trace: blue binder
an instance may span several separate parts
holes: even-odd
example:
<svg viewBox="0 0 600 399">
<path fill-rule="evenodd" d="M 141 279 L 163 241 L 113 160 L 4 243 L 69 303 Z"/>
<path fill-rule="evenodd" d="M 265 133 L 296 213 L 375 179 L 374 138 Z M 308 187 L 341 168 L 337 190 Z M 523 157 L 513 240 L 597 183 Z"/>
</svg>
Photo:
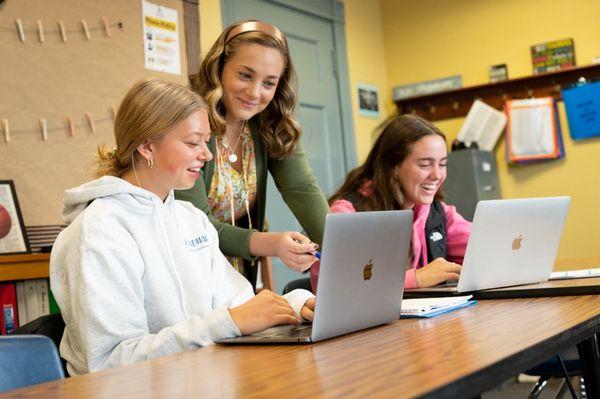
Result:
<svg viewBox="0 0 600 399">
<path fill-rule="evenodd" d="M 571 137 L 575 140 L 583 139 L 595 136 L 600 136 L 600 82 L 597 82 L 579 86 L 561 91 L 566 110 L 570 133 Z"/>
</svg>

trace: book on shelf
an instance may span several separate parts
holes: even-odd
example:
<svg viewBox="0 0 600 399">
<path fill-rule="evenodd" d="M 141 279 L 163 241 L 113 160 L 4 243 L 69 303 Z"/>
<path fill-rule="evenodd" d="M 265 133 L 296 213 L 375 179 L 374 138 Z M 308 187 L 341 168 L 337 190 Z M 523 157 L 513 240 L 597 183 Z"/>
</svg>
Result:
<svg viewBox="0 0 600 399">
<path fill-rule="evenodd" d="M 33 280 L 17 281 L 16 286 L 17 305 L 19 313 L 21 326 L 40 317 L 53 313 L 59 313 L 58 308 L 49 288 L 48 279 L 31 279 Z"/>
<path fill-rule="evenodd" d="M 0 304 L 1 308 L 0 321 L 0 333 L 3 335 L 7 335 L 12 333 L 19 326 L 19 322 L 17 305 L 15 283 L 8 283 L 6 284 L 0 284 Z"/>
</svg>

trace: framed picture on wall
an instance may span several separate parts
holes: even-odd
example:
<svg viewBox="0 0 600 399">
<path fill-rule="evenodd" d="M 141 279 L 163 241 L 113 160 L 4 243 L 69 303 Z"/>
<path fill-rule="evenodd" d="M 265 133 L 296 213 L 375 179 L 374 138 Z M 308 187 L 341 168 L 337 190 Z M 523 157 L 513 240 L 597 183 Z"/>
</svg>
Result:
<svg viewBox="0 0 600 399">
<path fill-rule="evenodd" d="M 356 85 L 357 90 L 358 102 L 358 110 L 359 115 L 364 116 L 376 118 L 380 118 L 379 101 L 378 90 L 376 86 L 365 84 L 360 83 Z"/>
<path fill-rule="evenodd" d="M 0 255 L 23 253 L 29 253 L 30 249 L 22 216 L 19 205 L 14 183 L 12 180 L 0 180 Z"/>
</svg>

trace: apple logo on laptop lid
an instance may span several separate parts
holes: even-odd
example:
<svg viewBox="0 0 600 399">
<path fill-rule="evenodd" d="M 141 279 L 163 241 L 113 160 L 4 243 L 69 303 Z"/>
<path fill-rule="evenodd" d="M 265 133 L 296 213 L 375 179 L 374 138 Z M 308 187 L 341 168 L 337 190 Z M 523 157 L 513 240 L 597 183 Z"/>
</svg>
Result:
<svg viewBox="0 0 600 399">
<path fill-rule="evenodd" d="M 513 240 L 512 245 L 512 249 L 515 250 L 515 251 L 520 249 L 521 247 L 521 243 L 523 239 L 522 235 L 520 233 L 519 236 Z"/>
<path fill-rule="evenodd" d="M 363 271 L 363 279 L 366 281 L 371 279 L 372 275 L 372 269 L 373 265 L 372 260 L 371 258 L 368 263 L 364 266 Z"/>
</svg>

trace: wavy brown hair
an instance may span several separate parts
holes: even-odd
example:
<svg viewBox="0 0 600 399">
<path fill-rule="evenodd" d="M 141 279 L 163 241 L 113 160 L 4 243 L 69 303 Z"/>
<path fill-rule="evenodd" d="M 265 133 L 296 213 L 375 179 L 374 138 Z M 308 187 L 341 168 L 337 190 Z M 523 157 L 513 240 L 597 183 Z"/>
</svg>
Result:
<svg viewBox="0 0 600 399">
<path fill-rule="evenodd" d="M 209 107 L 209 117 L 212 133 L 217 134 L 224 134 L 226 127 L 226 123 L 224 118 L 226 110 L 222 102 L 223 90 L 221 82 L 221 75 L 224 66 L 240 47 L 252 44 L 256 44 L 275 49 L 284 57 L 284 70 L 279 80 L 274 97 L 265 110 L 251 118 L 251 122 L 259 127 L 261 139 L 270 157 L 281 158 L 294 154 L 296 144 L 299 140 L 301 135 L 301 129 L 293 114 L 295 109 L 297 97 L 296 74 L 292 62 L 286 40 L 282 43 L 271 35 L 258 31 L 251 31 L 242 33 L 235 36 L 226 43 L 224 43 L 230 31 L 239 25 L 247 21 L 240 21 L 225 29 L 221 34 L 203 60 L 197 77 L 192 80 L 192 88 L 205 99 Z"/>
<path fill-rule="evenodd" d="M 372 181 L 372 194 L 368 196 L 359 196 L 357 211 L 373 211 L 401 209 L 404 196 L 399 182 L 395 177 L 394 168 L 405 160 L 411 152 L 413 144 L 428 135 L 438 135 L 446 141 L 445 135 L 430 122 L 420 117 L 408 114 L 393 117 L 382 124 L 383 129 L 372 148 L 363 164 L 349 172 L 343 184 L 330 199 L 330 204 L 339 199 L 357 194 L 366 182 Z M 441 200 L 443 196 L 440 189 L 435 195 L 435 200 Z"/>
</svg>

